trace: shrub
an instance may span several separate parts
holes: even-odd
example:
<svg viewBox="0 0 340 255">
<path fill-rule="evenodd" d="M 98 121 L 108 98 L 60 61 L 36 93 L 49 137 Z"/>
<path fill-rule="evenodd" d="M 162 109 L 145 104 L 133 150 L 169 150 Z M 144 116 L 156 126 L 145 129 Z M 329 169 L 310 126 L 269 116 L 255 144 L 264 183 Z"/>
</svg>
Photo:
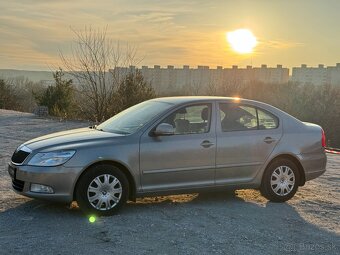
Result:
<svg viewBox="0 0 340 255">
<path fill-rule="evenodd" d="M 72 84 L 72 80 L 63 80 L 64 73 L 61 69 L 55 72 L 53 76 L 55 80 L 55 86 L 49 86 L 41 93 L 36 93 L 36 99 L 39 105 L 47 106 L 49 110 L 49 115 L 56 116 L 66 118 L 71 117 L 72 113 L 74 110 L 74 90 Z"/>
<path fill-rule="evenodd" d="M 5 109 L 19 110 L 19 101 L 17 96 L 15 93 L 15 91 L 11 85 L 7 83 L 4 79 L 0 79 L 0 108 Z"/>
<path fill-rule="evenodd" d="M 138 71 L 132 71 L 128 73 L 122 81 L 121 81 L 115 94 L 115 98 L 113 106 L 112 113 L 115 114 L 129 107 L 144 101 L 155 97 L 156 95 L 154 90 L 150 83 L 146 82 L 141 72 L 137 70 Z"/>
</svg>

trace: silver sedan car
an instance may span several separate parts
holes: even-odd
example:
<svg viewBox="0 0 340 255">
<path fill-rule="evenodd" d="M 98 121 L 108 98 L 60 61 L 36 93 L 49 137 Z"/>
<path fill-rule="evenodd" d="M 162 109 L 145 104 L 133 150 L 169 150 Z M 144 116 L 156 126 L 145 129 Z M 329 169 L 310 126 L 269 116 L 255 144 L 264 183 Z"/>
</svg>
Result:
<svg viewBox="0 0 340 255">
<path fill-rule="evenodd" d="M 50 134 L 29 141 L 19 146 L 14 153 L 8 167 L 8 171 L 12 179 L 13 189 L 20 194 L 30 197 L 69 203 L 76 200 L 81 209 L 88 213 L 109 215 L 117 211 L 128 199 L 133 200 L 138 197 L 170 194 L 189 193 L 217 189 L 237 189 L 250 188 L 259 189 L 265 198 L 275 202 L 283 202 L 293 197 L 299 186 L 325 172 L 326 165 L 325 144 L 325 134 L 320 126 L 303 122 L 274 107 L 264 103 L 245 99 L 218 97 L 170 97 L 150 100 L 131 107 L 99 125 Z"/>
</svg>

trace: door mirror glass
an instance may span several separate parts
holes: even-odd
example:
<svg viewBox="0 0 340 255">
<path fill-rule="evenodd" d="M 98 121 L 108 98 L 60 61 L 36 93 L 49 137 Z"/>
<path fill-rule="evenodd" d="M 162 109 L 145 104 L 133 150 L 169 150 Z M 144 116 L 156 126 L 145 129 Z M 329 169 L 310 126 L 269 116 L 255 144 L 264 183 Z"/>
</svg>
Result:
<svg viewBox="0 0 340 255">
<path fill-rule="evenodd" d="M 174 135 L 175 134 L 175 130 L 173 126 L 170 124 L 166 123 L 162 123 L 157 126 L 155 131 L 154 132 L 155 135 L 158 136 Z"/>
</svg>

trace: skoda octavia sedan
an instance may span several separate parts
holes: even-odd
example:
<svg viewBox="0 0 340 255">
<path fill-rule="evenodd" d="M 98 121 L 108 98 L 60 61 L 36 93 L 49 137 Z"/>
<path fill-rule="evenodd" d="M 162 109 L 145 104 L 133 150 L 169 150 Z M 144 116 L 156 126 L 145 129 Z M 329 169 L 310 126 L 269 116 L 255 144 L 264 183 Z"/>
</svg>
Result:
<svg viewBox="0 0 340 255">
<path fill-rule="evenodd" d="M 99 125 L 50 134 L 29 141 L 19 146 L 14 153 L 8 167 L 8 171 L 12 179 L 13 189 L 20 194 L 30 197 L 68 203 L 76 200 L 81 209 L 88 213 L 107 215 L 114 213 L 128 200 L 133 200 L 137 197 L 196 192 L 207 190 L 232 188 L 237 189 L 250 188 L 259 189 L 264 197 L 275 202 L 283 202 L 293 197 L 299 187 L 324 173 L 326 165 L 325 144 L 325 134 L 320 126 L 309 123 L 305 123 L 270 105 L 255 101 L 236 98 L 214 97 L 170 97 L 150 100 L 131 107 Z"/>
</svg>

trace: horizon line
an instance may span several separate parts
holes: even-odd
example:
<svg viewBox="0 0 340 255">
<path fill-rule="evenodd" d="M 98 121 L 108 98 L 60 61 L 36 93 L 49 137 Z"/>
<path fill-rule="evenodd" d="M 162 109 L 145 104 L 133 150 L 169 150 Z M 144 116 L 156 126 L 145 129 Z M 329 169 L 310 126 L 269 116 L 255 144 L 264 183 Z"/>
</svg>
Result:
<svg viewBox="0 0 340 255">
<path fill-rule="evenodd" d="M 269 66 L 266 64 L 262 64 L 258 66 L 246 65 L 233 65 L 226 67 L 219 65 L 214 66 L 202 65 L 191 66 L 189 65 L 165 65 L 163 66 L 159 65 L 147 66 L 149 65 L 133 66 L 133 65 L 125 67 L 123 66 L 119 66 L 115 68 L 132 68 L 141 69 L 145 68 L 156 69 L 156 68 L 163 69 L 195 69 L 193 70 L 200 69 L 217 70 L 230 69 L 234 69 L 267 68 L 275 68 L 290 69 L 288 70 L 295 68 L 321 68 L 336 67 L 340 67 L 340 62 L 336 62 L 334 66 L 327 66 L 323 64 L 319 64 L 316 66 L 310 66 L 306 64 L 300 64 L 300 66 L 286 67 L 281 64 L 277 64 L 276 66 Z M 5 71 L 3 70 L 12 71 L 21 71 L 42 72 L 55 72 L 52 70 L 42 70 L 26 69 L 4 68 L 0 68 L 0 70 Z M 113 69 L 109 68 L 108 71 Z M 209 68 L 211 67 L 216 67 L 214 68 Z"/>
</svg>

